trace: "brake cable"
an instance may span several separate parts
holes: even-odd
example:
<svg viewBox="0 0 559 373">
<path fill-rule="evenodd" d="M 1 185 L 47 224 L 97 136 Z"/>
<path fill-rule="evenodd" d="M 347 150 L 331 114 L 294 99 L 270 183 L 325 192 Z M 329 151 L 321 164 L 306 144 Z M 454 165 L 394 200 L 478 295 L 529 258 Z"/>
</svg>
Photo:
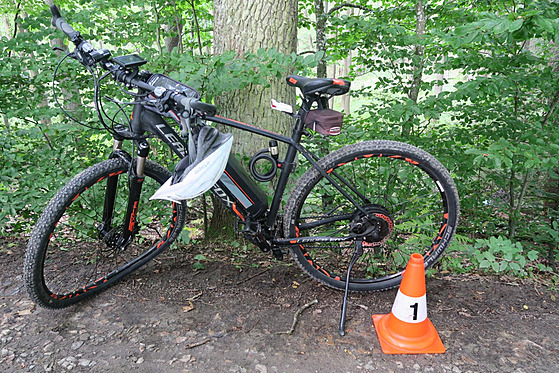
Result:
<svg viewBox="0 0 559 373">
<path fill-rule="evenodd" d="M 58 50 L 64 52 L 65 56 L 59 61 L 55 68 L 52 80 L 52 85 L 53 97 L 57 106 L 65 115 L 67 117 L 71 120 L 79 125 L 83 126 L 90 129 L 100 131 L 104 129 L 96 127 L 91 126 L 86 124 L 75 118 L 66 110 L 60 102 L 55 88 L 56 78 L 58 74 L 58 71 L 62 63 L 68 58 L 72 58 L 77 60 L 76 56 L 75 56 L 74 52 L 70 53 L 58 47 L 55 47 L 54 50 Z M 96 82 L 96 77 L 93 71 L 88 67 L 88 70 L 92 75 L 94 79 L 94 82 Z"/>
</svg>

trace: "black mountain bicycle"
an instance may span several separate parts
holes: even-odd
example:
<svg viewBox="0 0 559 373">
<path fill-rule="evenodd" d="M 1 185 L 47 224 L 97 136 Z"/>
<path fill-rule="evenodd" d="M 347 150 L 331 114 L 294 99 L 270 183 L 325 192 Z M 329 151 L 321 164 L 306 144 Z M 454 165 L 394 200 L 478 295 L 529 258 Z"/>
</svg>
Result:
<svg viewBox="0 0 559 373">
<path fill-rule="evenodd" d="M 278 176 L 277 185 L 270 203 L 266 194 L 232 155 L 223 174 L 211 190 L 238 219 L 236 229 L 246 238 L 262 250 L 271 251 L 279 260 L 289 250 L 297 264 L 313 278 L 333 288 L 354 291 L 374 291 L 396 287 L 411 253 L 418 252 L 424 256 L 426 268 L 432 266 L 450 243 L 458 222 L 459 204 L 456 188 L 447 170 L 430 154 L 413 146 L 393 141 L 365 141 L 346 146 L 319 159 L 300 143 L 308 125 L 320 125 L 324 113 L 333 114 L 327 107 L 329 98 L 349 92 L 350 82 L 339 79 L 315 79 L 292 75 L 286 83 L 302 90 L 302 102 L 297 111 L 289 114 L 295 119 L 291 138 L 217 115 L 216 106 L 200 101 L 200 95 L 193 89 L 162 74 L 153 74 L 139 69 L 146 61 L 136 55 L 113 57 L 107 49 L 95 49 L 61 17 L 57 7 L 51 6 L 52 24 L 65 33 L 76 47 L 69 56 L 75 58 L 92 73 L 103 72 L 103 76 L 96 78 L 95 101 L 100 121 L 114 138 L 114 148 L 109 158 L 88 168 L 69 181 L 51 200 L 38 220 L 30 238 L 25 256 L 24 277 L 27 290 L 35 303 L 48 308 L 64 308 L 103 290 L 145 264 L 170 246 L 182 231 L 186 218 L 186 202 L 175 203 L 148 199 L 172 174 L 149 158 L 149 137 L 158 137 L 181 159 L 187 156 L 187 131 L 210 122 L 232 127 L 270 138 L 270 148 L 257 154 L 251 164 L 268 161 L 272 169 L 262 174 L 257 167 L 250 167 L 252 175 L 261 182 Z M 126 92 L 135 91 L 131 118 L 127 126 L 105 123 L 100 106 L 99 82 L 108 76 L 125 87 Z M 295 183 L 281 215 L 281 202 L 298 158 L 305 158 L 311 166 Z M 133 156 L 122 149 L 122 142 L 133 141 L 138 152 Z M 282 160 L 277 153 L 277 142 L 287 144 L 287 150 Z M 179 135 L 163 117 L 170 117 L 179 124 Z"/>
</svg>

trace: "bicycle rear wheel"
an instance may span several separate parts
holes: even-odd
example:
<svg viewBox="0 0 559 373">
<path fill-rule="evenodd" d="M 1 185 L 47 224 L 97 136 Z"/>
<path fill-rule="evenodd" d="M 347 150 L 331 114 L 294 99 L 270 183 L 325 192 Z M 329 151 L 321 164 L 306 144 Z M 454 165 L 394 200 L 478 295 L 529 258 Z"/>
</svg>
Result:
<svg viewBox="0 0 559 373">
<path fill-rule="evenodd" d="M 132 241 L 127 243 L 118 242 L 124 228 L 124 219 L 127 209 L 129 190 L 129 163 L 122 159 L 116 158 L 93 165 L 75 177 L 56 194 L 45 208 L 30 237 L 24 261 L 24 281 L 30 297 L 38 304 L 47 308 L 64 308 L 110 286 L 146 263 L 167 248 L 176 238 L 184 225 L 185 209 L 184 204 L 148 199 L 171 175 L 168 171 L 156 163 L 147 160 L 145 174 Z M 116 188 L 110 223 L 103 216 L 108 181 L 115 182 Z"/>
<path fill-rule="evenodd" d="M 298 181 L 287 204 L 284 222 L 284 234 L 288 237 L 327 237 L 333 240 L 342 237 L 358 237 L 363 240 L 364 254 L 352 269 L 349 287 L 351 291 L 375 291 L 395 287 L 400 283 L 403 271 L 411 254 L 416 252 L 423 255 L 426 269 L 432 266 L 448 246 L 455 231 L 459 213 L 458 195 L 453 181 L 448 172 L 433 156 L 422 150 L 407 144 L 393 141 L 367 141 L 342 148 L 321 159 L 318 163 L 340 185 L 340 177 L 353 187 L 344 186 L 344 190 L 356 201 L 360 208 L 354 205 L 314 168 L 309 169 Z M 355 239 L 341 242 L 318 242 L 292 245 L 290 249 L 295 260 L 305 272 L 315 279 L 333 288 L 344 290 L 347 268 L 355 247 Z"/>
</svg>

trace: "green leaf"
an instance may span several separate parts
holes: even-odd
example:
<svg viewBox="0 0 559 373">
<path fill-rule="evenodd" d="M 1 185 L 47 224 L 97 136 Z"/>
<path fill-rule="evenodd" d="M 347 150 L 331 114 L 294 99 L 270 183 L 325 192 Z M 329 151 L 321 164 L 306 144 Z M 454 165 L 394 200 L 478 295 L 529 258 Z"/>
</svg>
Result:
<svg viewBox="0 0 559 373">
<path fill-rule="evenodd" d="M 207 259 L 204 255 L 200 254 L 198 254 L 193 258 L 198 261 L 207 260 Z"/>
<path fill-rule="evenodd" d="M 512 23 L 509 19 L 505 18 L 501 18 L 499 22 L 496 23 L 492 30 L 495 34 L 500 34 L 506 31 L 511 27 Z"/>
<path fill-rule="evenodd" d="M 194 262 L 192 266 L 194 270 L 201 270 L 205 269 L 205 267 L 203 263 L 199 262 Z"/>
<path fill-rule="evenodd" d="M 534 23 L 536 24 L 547 32 L 551 34 L 554 34 L 554 30 L 553 23 L 548 19 L 539 16 L 534 18 Z"/>
<path fill-rule="evenodd" d="M 509 265 L 512 271 L 517 272 L 519 272 L 524 266 L 520 264 L 515 262 L 511 262 Z"/>
<path fill-rule="evenodd" d="M 517 19 L 510 24 L 509 29 L 508 27 L 509 32 L 513 32 L 518 30 L 522 27 L 524 20 L 522 19 Z"/>
<path fill-rule="evenodd" d="M 495 271 L 501 273 L 502 273 L 506 271 L 509 266 L 509 263 L 505 261 L 501 261 L 498 266 L 498 270 Z"/>
<path fill-rule="evenodd" d="M 495 262 L 496 258 L 495 257 L 491 252 L 486 252 L 485 255 L 486 259 L 492 262 Z"/>
<path fill-rule="evenodd" d="M 527 253 L 527 257 L 530 261 L 534 261 L 538 259 L 539 253 L 537 251 L 533 250 L 532 250 Z"/>
</svg>

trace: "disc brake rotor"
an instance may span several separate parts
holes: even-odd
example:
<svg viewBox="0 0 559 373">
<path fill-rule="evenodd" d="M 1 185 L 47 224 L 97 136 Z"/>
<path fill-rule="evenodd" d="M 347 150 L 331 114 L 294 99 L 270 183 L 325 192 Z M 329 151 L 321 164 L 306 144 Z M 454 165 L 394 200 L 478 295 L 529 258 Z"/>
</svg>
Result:
<svg viewBox="0 0 559 373">
<path fill-rule="evenodd" d="M 383 206 L 375 204 L 371 204 L 362 207 L 368 213 L 366 217 L 361 214 L 352 220 L 349 227 L 351 232 L 363 240 L 363 244 L 364 248 L 369 247 L 379 246 L 387 240 L 394 228 L 394 222 L 388 210 Z"/>
</svg>

